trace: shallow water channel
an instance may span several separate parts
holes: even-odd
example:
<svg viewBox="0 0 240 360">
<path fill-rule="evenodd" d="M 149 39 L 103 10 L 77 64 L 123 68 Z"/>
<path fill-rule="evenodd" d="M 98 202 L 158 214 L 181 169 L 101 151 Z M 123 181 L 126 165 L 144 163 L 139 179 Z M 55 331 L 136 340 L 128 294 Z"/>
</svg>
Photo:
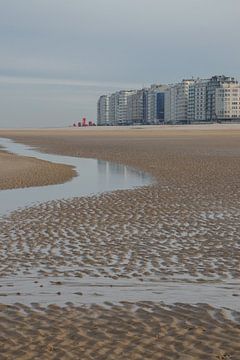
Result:
<svg viewBox="0 0 240 360">
<path fill-rule="evenodd" d="M 76 197 L 94 195 L 109 191 L 130 189 L 147 185 L 153 183 L 153 179 L 148 174 L 126 166 L 102 160 L 57 155 L 42 153 L 26 145 L 16 143 L 9 139 L 0 138 L 0 145 L 8 152 L 22 156 L 33 157 L 38 159 L 60 164 L 70 165 L 74 167 L 78 175 L 69 181 L 61 184 L 6 190 L 0 191 L 0 215 L 22 208 L 32 206 L 40 203 L 54 200 L 69 199 Z"/>
</svg>

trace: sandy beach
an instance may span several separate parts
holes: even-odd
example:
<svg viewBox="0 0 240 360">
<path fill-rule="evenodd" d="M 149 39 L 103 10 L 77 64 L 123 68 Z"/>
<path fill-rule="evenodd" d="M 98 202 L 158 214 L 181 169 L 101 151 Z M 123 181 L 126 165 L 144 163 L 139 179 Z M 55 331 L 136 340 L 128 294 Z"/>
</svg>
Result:
<svg viewBox="0 0 240 360">
<path fill-rule="evenodd" d="M 0 339 L 1 359 L 190 359 L 240 359 L 240 312 L 238 308 L 240 293 L 239 277 L 240 273 L 240 185 L 240 125 L 158 126 L 159 127 L 17 130 L 0 130 L 0 137 L 10 138 L 18 142 L 31 145 L 44 152 L 71 156 L 95 158 L 128 165 L 151 174 L 155 180 L 154 184 L 132 190 L 121 190 L 96 196 L 48 202 L 26 209 L 16 211 L 0 219 Z M 71 167 L 8 154 L 0 151 L 0 189 L 50 184 L 68 180 L 76 174 Z M 119 292 L 119 302 L 110 298 L 101 302 L 101 296 L 93 288 L 91 298 L 81 283 L 74 291 L 63 282 L 73 278 L 80 281 L 86 281 L 90 288 L 93 280 L 110 282 L 105 287 L 113 287 L 121 281 L 136 282 L 142 291 L 152 291 L 155 300 L 131 297 L 126 289 Z M 175 282 L 179 287 L 188 285 L 198 286 L 203 295 L 200 301 L 191 300 L 191 292 L 183 300 L 176 290 L 175 300 L 168 301 L 162 292 L 169 291 L 169 282 Z M 62 305 L 56 301 L 44 303 L 33 298 L 34 288 L 20 288 L 19 281 L 26 279 L 43 292 L 51 292 L 57 299 L 65 298 Z M 223 305 L 220 298 L 210 302 L 207 294 L 204 302 L 204 285 L 224 289 L 232 300 Z M 161 293 L 151 289 L 152 284 L 168 283 Z M 81 304 L 81 299 L 90 298 L 89 304 Z M 146 282 L 149 290 L 144 289 Z"/>
</svg>

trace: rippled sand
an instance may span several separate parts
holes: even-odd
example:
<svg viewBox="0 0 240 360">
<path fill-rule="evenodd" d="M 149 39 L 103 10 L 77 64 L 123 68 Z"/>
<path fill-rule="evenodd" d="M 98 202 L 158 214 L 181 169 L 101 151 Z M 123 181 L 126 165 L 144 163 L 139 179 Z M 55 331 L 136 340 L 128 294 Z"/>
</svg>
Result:
<svg viewBox="0 0 240 360">
<path fill-rule="evenodd" d="M 17 303 L 13 306 L 1 306 L 1 330 L 2 334 L 0 339 L 1 359 L 94 359 L 98 360 L 153 359 L 157 360 L 161 359 L 168 360 L 179 359 L 183 360 L 208 359 L 226 359 L 239 360 L 240 347 L 239 342 L 240 330 L 235 323 L 228 319 L 224 310 L 217 310 L 207 305 L 195 306 L 187 306 L 183 304 L 167 307 L 149 302 L 140 302 L 135 304 L 127 303 L 121 303 L 117 305 L 106 304 L 103 306 L 93 305 L 89 307 L 77 307 L 70 303 L 65 308 L 54 305 L 43 308 L 38 304 L 34 304 L 30 307 Z"/>
<path fill-rule="evenodd" d="M 240 191 L 240 126 L 220 126 L 153 128 L 146 129 L 77 129 L 37 131 L 0 132 L 0 136 L 5 135 L 27 144 L 35 145 L 46 151 L 68 155 L 94 157 L 124 163 L 149 172 L 159 181 L 155 185 L 131 191 L 119 191 L 92 197 L 53 202 L 13 213 L 0 221 L 0 274 L 3 279 L 21 276 L 45 276 L 50 282 L 59 278 L 59 285 L 53 284 L 54 291 L 60 299 L 66 290 L 61 281 L 70 277 L 94 279 L 108 279 L 113 282 L 123 279 L 141 282 L 181 280 L 185 284 L 190 281 L 199 284 L 219 283 L 223 287 L 239 279 L 240 271 Z M 191 299 L 184 304 L 168 305 L 161 304 L 161 293 L 158 302 L 125 304 L 91 305 L 83 307 L 80 301 L 65 308 L 54 306 L 41 308 L 41 304 L 33 306 L 15 305 L 3 305 L 1 321 L 4 325 L 3 338 L 5 353 L 3 358 L 41 358 L 41 351 L 44 351 L 44 358 L 79 359 L 86 359 L 184 359 L 240 359 L 239 337 L 240 313 L 217 308 L 209 305 L 191 306 Z M 238 305 L 240 293 L 240 285 L 236 286 L 228 291 Z M 24 302 L 24 295 L 18 289 L 15 302 Z M 11 297 L 4 286 L 2 299 Z M 23 343 L 26 337 L 31 345 L 28 351 Z M 9 325 L 17 319 L 17 323 L 9 333 Z M 118 301 L 126 300 L 122 291 Z M 84 291 L 79 288 L 79 299 Z M 13 292 L 16 285 L 12 280 Z"/>
</svg>

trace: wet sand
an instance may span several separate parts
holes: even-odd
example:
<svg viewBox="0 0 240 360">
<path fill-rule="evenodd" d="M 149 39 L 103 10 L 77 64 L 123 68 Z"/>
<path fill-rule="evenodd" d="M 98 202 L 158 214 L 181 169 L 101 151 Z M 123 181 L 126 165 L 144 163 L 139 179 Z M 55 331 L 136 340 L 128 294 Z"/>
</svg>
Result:
<svg viewBox="0 0 240 360">
<path fill-rule="evenodd" d="M 239 180 L 240 176 L 240 126 L 219 125 L 198 127 L 157 127 L 133 129 L 79 129 L 24 131 L 0 131 L 0 135 L 12 138 L 17 141 L 36 146 L 42 150 L 58 154 L 91 157 L 123 163 L 151 173 L 159 181 L 152 186 L 128 191 L 119 191 L 92 197 L 52 202 L 13 213 L 0 221 L 0 278 L 23 276 L 45 276 L 50 282 L 59 278 L 59 285 L 55 283 L 54 291 L 60 299 L 66 290 L 61 282 L 71 277 L 83 279 L 87 277 L 117 281 L 125 279 L 141 282 L 150 281 L 171 281 L 179 279 L 185 284 L 190 281 L 196 284 L 216 282 L 225 287 L 230 283 L 239 279 L 240 271 L 240 206 Z M 44 350 L 44 359 L 126 359 L 234 359 L 239 360 L 240 312 L 208 305 L 192 304 L 190 300 L 184 304 L 164 305 L 159 294 L 159 301 L 122 304 L 125 295 L 123 290 L 118 303 L 96 305 L 82 305 L 76 302 L 65 307 L 40 305 L 2 305 L 1 321 L 4 325 L 1 337 L 4 346 L 3 359 L 41 359 Z M 230 292 L 231 296 L 239 303 L 240 289 L 239 284 Z M 16 302 L 25 302 L 19 289 L 16 294 Z M 2 304 L 9 296 L 0 289 Z M 85 289 L 78 290 L 80 299 Z"/>
<path fill-rule="evenodd" d="M 135 304 L 123 303 L 116 305 L 106 304 L 106 306 L 91 305 L 90 307 L 77 307 L 70 303 L 65 308 L 54 305 L 44 308 L 37 304 L 28 307 L 18 303 L 13 306 L 1 306 L 1 329 L 2 334 L 0 339 L 1 359 L 81 359 L 114 360 L 137 359 L 171 360 L 176 359 L 186 360 L 205 359 L 228 359 L 239 360 L 240 347 L 239 343 L 240 329 L 228 318 L 223 310 L 217 310 L 207 305 L 187 306 L 183 304 L 167 307 L 149 302 L 140 302 Z"/>
</svg>

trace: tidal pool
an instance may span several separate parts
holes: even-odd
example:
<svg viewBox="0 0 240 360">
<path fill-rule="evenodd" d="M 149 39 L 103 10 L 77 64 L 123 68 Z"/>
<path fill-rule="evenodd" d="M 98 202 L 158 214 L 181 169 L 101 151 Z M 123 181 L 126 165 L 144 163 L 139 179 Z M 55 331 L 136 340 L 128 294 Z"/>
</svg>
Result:
<svg viewBox="0 0 240 360">
<path fill-rule="evenodd" d="M 74 167 L 78 175 L 71 180 L 62 184 L 50 185 L 16 189 L 6 190 L 0 191 L 0 216 L 21 208 L 33 206 L 39 203 L 55 200 L 68 199 L 76 197 L 86 196 L 99 194 L 105 192 L 130 189 L 151 184 L 154 180 L 151 176 L 141 171 L 122 165 L 106 161 L 94 159 L 65 156 L 42 153 L 26 145 L 16 143 L 9 139 L 0 138 L 0 145 L 7 151 L 22 156 L 33 157 L 38 159 L 60 164 L 70 165 Z"/>
</svg>

